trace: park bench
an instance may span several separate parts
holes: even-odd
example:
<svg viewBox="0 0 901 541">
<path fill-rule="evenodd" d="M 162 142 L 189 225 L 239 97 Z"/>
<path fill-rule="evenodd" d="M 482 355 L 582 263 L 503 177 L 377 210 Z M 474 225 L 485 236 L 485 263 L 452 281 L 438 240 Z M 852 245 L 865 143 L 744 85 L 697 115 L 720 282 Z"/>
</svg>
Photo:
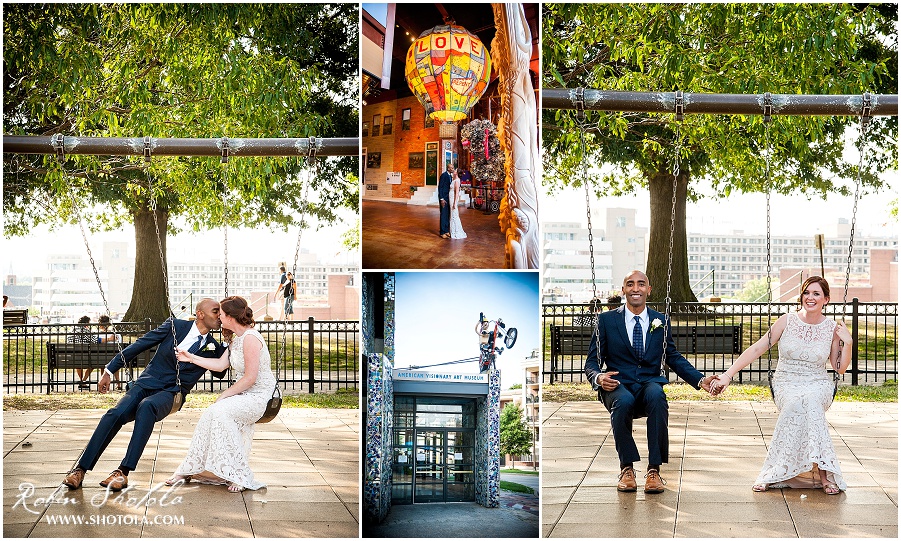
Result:
<svg viewBox="0 0 901 541">
<path fill-rule="evenodd" d="M 59 384 L 67 383 L 64 379 L 60 380 L 55 377 L 59 370 L 91 369 L 102 370 L 105 366 L 119 351 L 119 345 L 110 342 L 102 343 L 61 343 L 47 342 L 48 362 L 48 393 L 54 383 Z M 145 368 L 155 351 L 155 347 L 137 356 L 133 361 L 133 366 L 137 368 Z M 130 344 L 124 343 L 120 345 L 124 349 Z"/>
<path fill-rule="evenodd" d="M 18 325 L 23 325 L 27 324 L 28 317 L 28 313 L 26 309 L 3 309 L 3 326 Z"/>
<path fill-rule="evenodd" d="M 685 355 L 690 354 L 700 355 L 707 354 L 741 354 L 742 325 L 679 325 L 671 327 L 673 339 L 679 352 Z M 563 357 L 575 357 L 584 359 L 587 355 L 594 328 L 593 326 L 561 326 L 551 325 L 551 369 L 552 375 L 565 372 L 572 373 L 581 372 L 582 366 L 572 367 L 568 372 L 562 369 Z"/>
</svg>

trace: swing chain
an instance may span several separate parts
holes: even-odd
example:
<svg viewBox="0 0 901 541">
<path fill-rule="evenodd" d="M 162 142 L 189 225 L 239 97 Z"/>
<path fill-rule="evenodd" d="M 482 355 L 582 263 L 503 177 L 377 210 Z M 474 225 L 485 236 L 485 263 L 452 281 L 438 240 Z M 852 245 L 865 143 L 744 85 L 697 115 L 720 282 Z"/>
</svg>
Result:
<svg viewBox="0 0 901 541">
<path fill-rule="evenodd" d="M 764 94 L 763 107 L 763 119 L 764 123 L 769 123 L 772 119 L 773 106 L 772 99 L 772 95 L 769 91 Z"/>
<path fill-rule="evenodd" d="M 230 150 L 228 137 L 221 137 L 221 147 L 220 145 L 221 152 L 221 163 L 228 163 L 229 159 L 229 152 Z"/>
<path fill-rule="evenodd" d="M 64 135 L 61 133 L 56 133 L 51 139 L 51 144 L 54 150 L 56 156 L 59 163 L 64 163 L 66 159 L 65 156 L 64 139 Z"/>
<path fill-rule="evenodd" d="M 769 389 L 772 397 L 774 398 L 774 394 L 772 386 L 773 371 L 772 366 L 772 325 L 768 324 L 772 313 L 772 291 L 771 258 L 771 157 L 772 153 L 770 131 L 770 123 L 766 116 L 764 117 L 765 135 L 765 173 L 766 197 L 766 273 L 767 295 L 767 336 L 768 344 L 767 348 L 768 380 Z"/>
<path fill-rule="evenodd" d="M 167 266 L 165 256 L 163 251 L 160 230 L 157 215 L 157 203 L 153 188 L 149 167 L 145 167 L 145 172 L 148 188 L 150 200 L 150 208 L 156 234 L 157 245 L 161 263 L 161 268 L 163 277 L 167 311 L 170 313 L 168 320 L 170 320 L 173 343 L 173 348 L 178 345 L 175 327 L 175 315 L 171 308 Z M 181 388 L 180 371 L 180 362 L 176 358 L 175 366 L 176 368 L 176 382 L 179 388 Z"/>
<path fill-rule="evenodd" d="M 584 125 L 580 125 L 580 140 L 582 171 L 582 182 L 585 188 L 586 208 L 588 236 L 591 276 L 592 296 L 593 301 L 597 299 L 597 292 L 595 266 L 595 260 L 593 246 L 593 238 L 590 203 L 590 192 L 587 177 L 587 167 L 585 133 L 585 129 Z"/>
<path fill-rule="evenodd" d="M 223 214 L 222 218 L 223 222 L 224 248 L 224 267 L 223 271 L 224 277 L 224 298 L 228 298 L 228 219 L 228 174 L 227 176 L 228 168 L 226 167 L 223 172 L 223 176 L 224 182 L 222 198 L 223 210 Z M 227 163 L 227 158 L 221 163 Z"/>
<path fill-rule="evenodd" d="M 143 153 L 144 161 L 147 163 L 151 162 L 152 140 L 151 136 L 145 136 L 143 140 L 144 145 L 143 146 Z"/>
<path fill-rule="evenodd" d="M 584 122 L 586 117 L 584 107 L 584 95 L 585 89 L 582 87 L 575 89 L 573 102 L 575 106 L 576 110 L 576 118 L 580 124 Z"/>
<path fill-rule="evenodd" d="M 675 119 L 678 123 L 682 121 L 684 117 L 684 96 L 683 91 L 679 90 L 675 90 Z"/>
<path fill-rule="evenodd" d="M 313 136 L 309 137 L 308 146 L 307 163 L 308 167 L 313 167 L 315 160 L 317 152 L 317 138 Z"/>
<path fill-rule="evenodd" d="M 681 139 L 681 124 L 676 124 L 676 142 L 674 162 L 672 173 L 673 177 L 673 189 L 671 201 L 671 217 L 666 284 L 666 290 L 664 314 L 664 332 L 663 341 L 664 345 L 661 357 L 660 371 L 663 375 L 664 370 L 668 340 L 668 330 L 670 326 L 671 318 L 671 300 L 672 268 L 674 240 L 675 220 L 677 197 L 677 188 L 680 171 Z M 682 117 L 678 109 L 681 102 L 681 92 L 679 90 L 677 98 L 677 110 L 676 117 L 677 121 L 681 121 Z"/>
<path fill-rule="evenodd" d="M 843 310 L 842 319 L 845 320 L 847 309 L 847 301 L 852 263 L 853 247 L 856 224 L 856 218 L 862 172 L 864 164 L 864 159 L 866 144 L 866 140 L 871 119 L 871 101 L 870 92 L 865 92 L 863 100 L 864 103 L 861 115 L 861 134 L 858 145 L 859 156 L 859 160 L 855 182 L 855 191 L 851 225 L 843 299 Z"/>
</svg>

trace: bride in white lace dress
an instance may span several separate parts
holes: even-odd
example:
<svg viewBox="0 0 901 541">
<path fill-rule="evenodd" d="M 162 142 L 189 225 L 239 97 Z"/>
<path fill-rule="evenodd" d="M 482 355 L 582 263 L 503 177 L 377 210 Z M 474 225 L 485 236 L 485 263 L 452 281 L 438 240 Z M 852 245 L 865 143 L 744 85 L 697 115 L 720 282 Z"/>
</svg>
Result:
<svg viewBox="0 0 901 541">
<path fill-rule="evenodd" d="M 767 456 L 753 489 L 759 493 L 771 488 L 822 488 L 826 494 L 835 495 L 846 489 L 825 416 L 832 403 L 834 384 L 826 369 L 827 362 L 839 373 L 844 373 L 851 361 L 852 337 L 843 323 L 826 318 L 822 311 L 829 300 L 829 284 L 822 277 L 812 276 L 803 283 L 800 311 L 781 316 L 771 327 L 771 343 L 778 343 L 779 360 L 772 382 L 775 403 L 780 412 Z M 746 350 L 718 380 L 716 395 L 727 386 L 735 374 L 766 352 L 770 343 L 765 335 Z"/>
<path fill-rule="evenodd" d="M 450 193 L 451 212 L 450 223 L 450 234 L 452 239 L 462 239 L 468 237 L 463 229 L 459 214 L 458 205 L 460 201 L 461 191 L 461 183 L 460 179 L 461 169 L 453 170 L 453 178 Z"/>
<path fill-rule="evenodd" d="M 170 486 L 181 480 L 217 484 L 226 484 L 232 493 L 266 486 L 255 479 L 249 465 L 249 459 L 255 424 L 263 414 L 276 382 L 270 368 L 270 355 L 263 337 L 253 327 L 254 323 L 252 311 L 242 297 L 229 297 L 221 302 L 220 317 L 223 329 L 234 333 L 227 352 L 219 359 L 202 358 L 178 349 L 177 353 L 179 362 L 190 362 L 212 370 L 223 370 L 230 365 L 234 371 L 235 383 L 219 395 L 215 403 L 205 410 L 197 425 L 186 457 L 166 484 Z"/>
</svg>

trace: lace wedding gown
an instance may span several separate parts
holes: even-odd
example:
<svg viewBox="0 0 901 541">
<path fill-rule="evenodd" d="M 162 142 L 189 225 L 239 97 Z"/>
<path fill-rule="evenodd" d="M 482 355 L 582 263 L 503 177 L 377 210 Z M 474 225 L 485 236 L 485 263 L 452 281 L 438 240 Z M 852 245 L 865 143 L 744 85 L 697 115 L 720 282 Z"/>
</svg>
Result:
<svg viewBox="0 0 901 541">
<path fill-rule="evenodd" d="M 231 346 L 230 362 L 236 381 L 244 375 L 244 343 L 245 339 L 258 340 L 264 345 L 261 350 L 258 376 L 252 387 L 241 393 L 218 401 L 205 410 L 197 425 L 186 457 L 174 474 L 184 476 L 208 472 L 223 480 L 254 490 L 266 486 L 255 479 L 249 465 L 249 457 L 254 431 L 254 424 L 260 419 L 272 394 L 276 383 L 270 367 L 270 355 L 264 339 L 256 329 L 248 329 L 243 335 L 234 337 Z M 199 475 L 196 480 L 204 482 Z"/>
<path fill-rule="evenodd" d="M 454 191 L 451 204 L 450 231 L 451 238 L 456 239 L 462 239 L 467 237 L 467 235 L 463 229 L 459 214 L 458 208 L 460 188 L 459 181 L 455 181 L 455 183 L 452 187 Z"/>
<path fill-rule="evenodd" d="M 772 487 L 817 488 L 821 486 L 819 470 L 825 470 L 829 481 L 835 483 L 842 491 L 848 488 L 842 478 L 839 464 L 824 413 L 831 407 L 834 384 L 826 369 L 836 323 L 829 318 L 816 325 L 804 323 L 796 314 L 790 314 L 784 331 L 778 343 L 779 361 L 772 381 L 776 405 L 780 412 L 765 462 L 755 484 L 767 483 Z"/>
</svg>

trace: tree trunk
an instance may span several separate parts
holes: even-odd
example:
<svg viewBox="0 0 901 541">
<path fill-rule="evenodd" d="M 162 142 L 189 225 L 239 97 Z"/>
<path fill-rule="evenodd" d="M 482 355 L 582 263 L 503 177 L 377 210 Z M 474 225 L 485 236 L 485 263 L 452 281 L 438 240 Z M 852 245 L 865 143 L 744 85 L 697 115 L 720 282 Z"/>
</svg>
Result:
<svg viewBox="0 0 901 541">
<path fill-rule="evenodd" d="M 163 261 L 161 262 L 160 249 L 152 211 L 148 209 L 142 209 L 132 214 L 134 223 L 136 244 L 135 269 L 131 302 L 124 316 L 124 321 L 142 321 L 147 318 L 156 323 L 162 322 L 170 315 L 167 298 L 163 269 L 166 265 L 166 240 L 168 220 L 168 211 L 157 208 L 156 213 L 159 229 L 159 241 L 162 247 Z"/>
<path fill-rule="evenodd" d="M 663 164 L 660 169 L 649 178 L 650 200 L 650 234 L 647 267 L 647 273 L 652 289 L 649 301 L 656 302 L 665 300 L 667 291 L 667 279 L 673 193 L 673 175 Z M 686 224 L 686 212 L 687 190 L 690 175 L 689 171 L 682 171 L 678 177 L 675 202 L 675 217 L 673 233 L 672 267 L 670 296 L 673 302 L 697 302 L 696 298 L 690 287 L 688 268 Z"/>
</svg>

